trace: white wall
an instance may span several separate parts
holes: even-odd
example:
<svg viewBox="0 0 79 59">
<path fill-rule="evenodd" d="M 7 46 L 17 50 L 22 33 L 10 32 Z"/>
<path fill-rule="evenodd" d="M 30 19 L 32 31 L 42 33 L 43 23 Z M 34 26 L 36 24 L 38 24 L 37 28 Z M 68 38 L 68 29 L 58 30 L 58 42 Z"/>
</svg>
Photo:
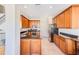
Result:
<svg viewBox="0 0 79 59">
<path fill-rule="evenodd" d="M 20 12 L 20 8 L 19 10 L 18 5 L 15 5 L 15 14 L 16 12 L 15 17 L 15 21 L 16 27 L 15 25 L 16 30 L 15 28 L 15 33 L 16 37 L 15 35 L 16 43 L 16 47 L 15 45 L 16 50 L 16 54 L 19 55 L 20 53 L 20 33 L 21 23 L 20 19 L 21 21 Z"/>
<path fill-rule="evenodd" d="M 0 29 L 2 29 L 5 33 L 6 34 L 5 37 L 6 42 L 5 43 L 5 54 L 10 54 L 8 55 L 15 54 L 15 9 L 14 5 L 3 5 L 5 9 L 5 22 L 4 23 L 0 25 Z"/>
<path fill-rule="evenodd" d="M 43 16 L 40 20 L 40 37 L 43 38 L 41 39 L 48 38 L 49 34 L 48 33 L 48 21 L 47 17 Z"/>
<path fill-rule="evenodd" d="M 16 8 L 14 4 L 9 4 L 11 5 L 7 4 L 3 6 L 5 6 L 5 11 L 6 19 L 5 17 L 6 21 L 1 27 L 0 25 L 0 29 L 3 29 L 6 33 L 6 42 L 5 46 L 6 44 L 5 49 L 5 54 L 8 55 L 13 55 L 18 54 L 19 56 L 20 52 L 20 11 L 18 11 L 17 5 Z"/>
<path fill-rule="evenodd" d="M 15 54 L 15 45 L 16 47 L 15 38 L 15 24 L 16 26 L 15 21 L 15 5 L 10 4 L 9 6 L 8 4 L 3 6 L 5 6 L 5 9 L 6 21 L 5 25 L 3 26 L 6 33 L 6 40 L 5 53 L 6 54 L 12 55 Z"/>
</svg>

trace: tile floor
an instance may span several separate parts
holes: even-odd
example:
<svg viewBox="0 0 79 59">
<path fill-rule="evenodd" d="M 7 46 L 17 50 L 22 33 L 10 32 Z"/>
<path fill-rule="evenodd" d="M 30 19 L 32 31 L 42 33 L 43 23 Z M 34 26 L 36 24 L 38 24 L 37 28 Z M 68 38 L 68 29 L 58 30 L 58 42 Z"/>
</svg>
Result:
<svg viewBox="0 0 79 59">
<path fill-rule="evenodd" d="M 41 44 L 42 48 L 41 46 L 42 51 L 41 49 L 42 55 L 64 55 L 64 53 L 60 51 L 60 50 L 55 44 L 50 42 L 46 39 L 42 39 L 41 42 Z"/>
</svg>

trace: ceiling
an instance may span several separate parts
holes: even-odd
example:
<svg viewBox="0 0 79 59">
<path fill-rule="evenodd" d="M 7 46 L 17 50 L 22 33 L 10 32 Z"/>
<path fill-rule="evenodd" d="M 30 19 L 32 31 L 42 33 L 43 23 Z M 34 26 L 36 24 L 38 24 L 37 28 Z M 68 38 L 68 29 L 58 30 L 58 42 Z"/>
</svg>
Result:
<svg viewBox="0 0 79 59">
<path fill-rule="evenodd" d="M 16 6 L 20 9 L 21 13 L 22 14 L 30 19 L 39 19 L 45 16 L 47 17 L 51 16 L 49 17 L 53 17 L 60 13 L 62 11 L 70 6 L 69 4 L 21 4 Z"/>
</svg>

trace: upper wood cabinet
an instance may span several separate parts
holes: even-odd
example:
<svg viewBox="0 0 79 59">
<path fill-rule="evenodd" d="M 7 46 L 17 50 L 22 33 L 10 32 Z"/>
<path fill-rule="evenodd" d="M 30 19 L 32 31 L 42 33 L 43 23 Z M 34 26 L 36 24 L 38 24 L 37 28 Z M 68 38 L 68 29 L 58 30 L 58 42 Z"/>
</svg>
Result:
<svg viewBox="0 0 79 59">
<path fill-rule="evenodd" d="M 40 20 L 29 20 L 29 25 L 30 29 L 33 25 L 39 26 L 40 24 Z"/>
<path fill-rule="evenodd" d="M 54 18 L 55 22 L 56 23 L 58 28 L 73 28 L 75 29 L 79 28 L 79 5 L 73 5 L 71 6 L 62 12 Z"/>
<path fill-rule="evenodd" d="M 72 24 L 71 18 L 72 20 L 71 15 L 71 8 L 67 9 L 64 13 L 65 13 L 64 17 L 65 15 L 64 20 L 65 24 L 64 22 L 65 25 L 64 28 L 71 28 L 71 22 Z"/>
<path fill-rule="evenodd" d="M 72 6 L 72 28 L 79 28 L 79 5 L 75 6 Z"/>
<path fill-rule="evenodd" d="M 58 29 L 59 28 L 64 28 L 65 24 L 63 23 L 65 22 L 64 17 L 64 13 L 60 14 L 58 17 L 57 15 L 56 21 Z"/>
<path fill-rule="evenodd" d="M 25 16 L 21 15 L 21 20 L 22 28 L 28 28 L 29 24 L 29 18 L 28 20 Z"/>
</svg>

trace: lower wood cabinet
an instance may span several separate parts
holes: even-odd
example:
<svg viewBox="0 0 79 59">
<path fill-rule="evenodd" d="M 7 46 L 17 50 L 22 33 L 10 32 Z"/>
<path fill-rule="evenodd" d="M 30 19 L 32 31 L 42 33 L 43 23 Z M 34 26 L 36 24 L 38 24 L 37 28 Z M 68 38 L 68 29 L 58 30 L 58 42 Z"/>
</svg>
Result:
<svg viewBox="0 0 79 59">
<path fill-rule="evenodd" d="M 56 42 L 57 40 L 56 44 L 60 47 L 60 39 L 58 38 L 60 38 L 57 34 Z"/>
<path fill-rule="evenodd" d="M 20 54 L 23 55 L 40 55 L 41 53 L 41 40 L 39 39 L 21 39 L 20 50 Z"/>
<path fill-rule="evenodd" d="M 58 35 L 54 35 L 54 41 L 57 46 L 59 46 L 60 42 L 59 36 Z"/>
<path fill-rule="evenodd" d="M 22 39 L 21 38 L 20 49 L 20 54 L 23 55 L 30 55 L 30 40 Z"/>
<path fill-rule="evenodd" d="M 75 41 L 71 39 L 66 39 L 66 53 L 69 54 L 76 54 L 76 41 Z"/>
<path fill-rule="evenodd" d="M 54 35 L 54 41 L 57 46 L 58 46 L 60 50 L 66 54 L 71 55 L 73 55 L 77 53 L 76 50 L 77 50 L 76 45 L 76 41 L 72 40 L 74 39 L 69 38 L 65 38 L 61 36 L 57 35 Z"/>
<path fill-rule="evenodd" d="M 66 47 L 65 40 L 63 37 L 60 37 L 60 49 L 65 53 L 66 52 L 66 48 L 64 47 Z"/>
<path fill-rule="evenodd" d="M 35 40 L 31 40 L 31 54 L 36 55 L 41 54 L 41 40 L 39 39 Z"/>
</svg>

